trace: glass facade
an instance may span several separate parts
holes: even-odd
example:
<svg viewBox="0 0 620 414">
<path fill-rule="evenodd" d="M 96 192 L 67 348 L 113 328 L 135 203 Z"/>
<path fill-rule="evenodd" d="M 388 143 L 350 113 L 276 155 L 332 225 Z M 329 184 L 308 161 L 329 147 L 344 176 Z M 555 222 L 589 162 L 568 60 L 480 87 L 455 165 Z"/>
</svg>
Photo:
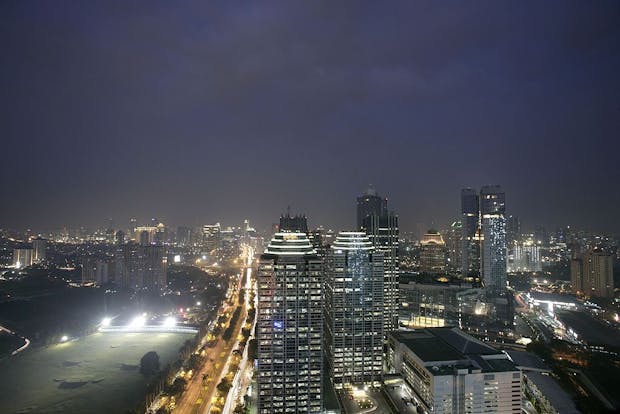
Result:
<svg viewBox="0 0 620 414">
<path fill-rule="evenodd" d="M 330 370 L 330 376 L 336 389 L 356 384 L 366 384 L 379 386 L 382 377 L 383 329 L 383 287 L 384 281 L 383 254 L 375 251 L 366 233 L 356 232 L 341 232 L 327 254 L 325 290 L 325 328 L 326 348 Z"/>
</svg>

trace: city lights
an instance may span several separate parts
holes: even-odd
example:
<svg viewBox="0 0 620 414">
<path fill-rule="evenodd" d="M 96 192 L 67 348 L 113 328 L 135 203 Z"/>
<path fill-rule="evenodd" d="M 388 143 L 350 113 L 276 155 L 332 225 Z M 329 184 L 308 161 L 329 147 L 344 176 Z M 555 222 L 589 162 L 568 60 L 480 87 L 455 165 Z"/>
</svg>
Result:
<svg viewBox="0 0 620 414">
<path fill-rule="evenodd" d="M 146 318 L 143 316 L 137 316 L 130 322 L 129 327 L 132 328 L 137 328 L 142 327 L 144 326 L 146 322 Z"/>
<path fill-rule="evenodd" d="M 175 318 L 173 317 L 168 317 L 164 320 L 163 325 L 165 327 L 173 327 L 175 326 L 177 322 Z"/>
</svg>

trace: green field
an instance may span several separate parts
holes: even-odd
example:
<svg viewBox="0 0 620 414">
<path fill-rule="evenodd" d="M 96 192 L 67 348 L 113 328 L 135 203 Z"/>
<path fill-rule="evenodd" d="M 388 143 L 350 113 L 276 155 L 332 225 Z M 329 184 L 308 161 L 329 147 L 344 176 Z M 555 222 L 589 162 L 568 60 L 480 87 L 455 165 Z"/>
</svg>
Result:
<svg viewBox="0 0 620 414">
<path fill-rule="evenodd" d="M 162 367 L 176 359 L 179 349 L 186 340 L 192 338 L 192 334 L 154 333 L 98 333 L 78 340 L 45 348 L 28 350 L 15 357 L 0 362 L 0 370 L 2 378 L 0 382 L 0 413 L 89 413 L 93 414 L 116 413 L 123 413 L 133 408 L 142 400 L 148 381 L 139 371 L 140 358 L 147 352 L 152 350 L 158 353 Z"/>
</svg>

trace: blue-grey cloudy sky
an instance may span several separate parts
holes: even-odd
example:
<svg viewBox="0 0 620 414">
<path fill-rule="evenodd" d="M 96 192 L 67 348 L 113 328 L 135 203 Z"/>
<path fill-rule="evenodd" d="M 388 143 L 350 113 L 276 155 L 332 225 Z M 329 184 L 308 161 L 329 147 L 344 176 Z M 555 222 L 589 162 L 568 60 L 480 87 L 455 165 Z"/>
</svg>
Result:
<svg viewBox="0 0 620 414">
<path fill-rule="evenodd" d="M 620 1 L 474 1 L 466 2 L 394 1 L 390 2 L 328 1 L 6 1 L 0 2 L 0 180 L 3 196 L 0 205 L 0 226 L 9 228 L 102 225 L 109 216 L 122 225 L 133 215 L 145 220 L 153 215 L 175 225 L 220 221 L 233 225 L 247 217 L 266 228 L 288 206 L 309 215 L 310 223 L 349 229 L 354 223 L 355 197 L 371 182 L 399 214 L 403 230 L 414 229 L 417 222 L 442 225 L 458 214 L 460 187 L 499 183 L 506 189 L 508 212 L 522 217 L 525 226 L 570 224 L 619 232 L 620 68 Z"/>
</svg>

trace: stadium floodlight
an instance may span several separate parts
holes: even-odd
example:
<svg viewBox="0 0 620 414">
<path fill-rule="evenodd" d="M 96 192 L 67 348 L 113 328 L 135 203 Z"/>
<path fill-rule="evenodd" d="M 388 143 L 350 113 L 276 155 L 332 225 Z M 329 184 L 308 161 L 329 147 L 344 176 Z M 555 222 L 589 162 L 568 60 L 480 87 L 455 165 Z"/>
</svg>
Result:
<svg viewBox="0 0 620 414">
<path fill-rule="evenodd" d="M 146 320 L 144 316 L 137 316 L 130 322 L 129 327 L 135 328 L 144 326 L 146 322 Z"/>
<path fill-rule="evenodd" d="M 176 319 L 173 317 L 168 317 L 164 320 L 163 325 L 165 327 L 174 327 L 176 324 Z"/>
</svg>

